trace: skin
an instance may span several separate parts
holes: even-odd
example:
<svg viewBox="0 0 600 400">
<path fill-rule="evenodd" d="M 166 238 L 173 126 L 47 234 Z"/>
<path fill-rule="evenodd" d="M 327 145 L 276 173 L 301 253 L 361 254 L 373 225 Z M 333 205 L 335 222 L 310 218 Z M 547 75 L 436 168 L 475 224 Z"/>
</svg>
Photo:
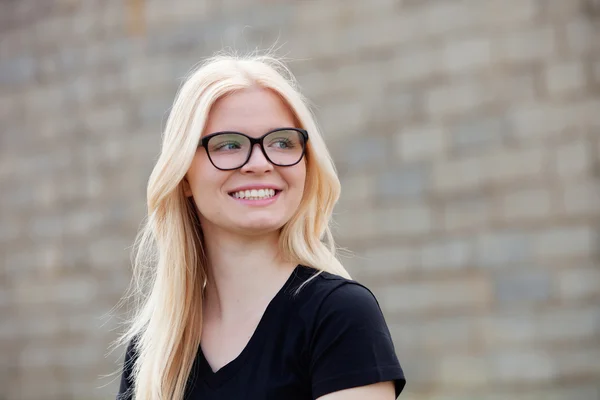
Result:
<svg viewBox="0 0 600 400">
<path fill-rule="evenodd" d="M 247 344 L 270 301 L 285 282 L 295 267 L 294 263 L 285 262 L 278 252 L 279 229 L 291 218 L 301 201 L 306 177 L 306 159 L 291 167 L 279 167 L 271 164 L 256 145 L 247 164 L 238 170 L 224 171 L 216 169 L 210 161 L 204 148 L 198 149 L 183 182 L 184 194 L 194 199 L 204 234 L 206 250 L 209 259 L 208 278 L 203 305 L 203 326 L 201 347 L 205 357 L 215 372 L 236 358 Z M 220 131 L 238 131 L 256 138 L 275 128 L 298 126 L 292 113 L 283 101 L 271 91 L 260 88 L 250 88 L 233 93 L 218 100 L 211 108 L 203 136 Z M 260 207 L 244 204 L 231 197 L 229 193 L 244 185 L 275 185 L 281 192 L 274 203 Z M 394 398 L 393 385 L 389 382 L 345 390 L 323 396 L 321 400 L 342 400 L 362 399 L 385 400 Z"/>
</svg>

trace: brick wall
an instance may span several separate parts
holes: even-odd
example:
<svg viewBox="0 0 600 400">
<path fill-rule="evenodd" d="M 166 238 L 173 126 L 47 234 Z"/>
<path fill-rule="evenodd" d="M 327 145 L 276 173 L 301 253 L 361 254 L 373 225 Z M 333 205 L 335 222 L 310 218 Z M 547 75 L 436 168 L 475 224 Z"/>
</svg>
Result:
<svg viewBox="0 0 600 400">
<path fill-rule="evenodd" d="M 386 0 L 262 1 L 54 0 L 45 2 L 0 0 L 0 398 L 8 400 L 101 399 L 114 397 L 116 383 L 100 376 L 118 370 L 122 352 L 105 355 L 118 321 L 107 317 L 129 280 L 129 248 L 144 211 L 145 184 L 158 150 L 160 131 L 182 76 L 199 60 L 226 45 L 245 51 L 278 43 L 314 106 L 339 170 L 344 192 L 336 213 L 338 242 L 355 253 L 344 261 L 352 273 L 376 292 L 390 325 L 409 381 L 404 398 L 413 400 L 502 399 L 506 398 L 591 400 L 600 398 L 600 282 L 599 243 L 600 203 L 600 3 L 595 0 Z"/>
</svg>

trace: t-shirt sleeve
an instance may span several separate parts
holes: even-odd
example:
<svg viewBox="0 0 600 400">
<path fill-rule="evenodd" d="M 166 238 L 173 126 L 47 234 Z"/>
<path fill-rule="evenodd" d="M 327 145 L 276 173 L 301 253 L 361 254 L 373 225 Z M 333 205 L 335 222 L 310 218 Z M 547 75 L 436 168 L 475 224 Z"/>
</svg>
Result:
<svg viewBox="0 0 600 400">
<path fill-rule="evenodd" d="M 132 400 L 134 387 L 133 386 L 133 365 L 135 361 L 135 354 L 134 343 L 132 339 L 128 345 L 125 355 L 119 389 L 116 400 Z"/>
<path fill-rule="evenodd" d="M 310 346 L 310 367 L 313 395 L 315 399 L 326 394 L 341 390 L 387 381 L 394 381 L 397 398 L 405 385 L 405 377 L 396 355 L 390 332 L 376 298 L 366 287 L 354 282 L 346 282 L 332 291 L 323 301 L 317 314 Z"/>
</svg>

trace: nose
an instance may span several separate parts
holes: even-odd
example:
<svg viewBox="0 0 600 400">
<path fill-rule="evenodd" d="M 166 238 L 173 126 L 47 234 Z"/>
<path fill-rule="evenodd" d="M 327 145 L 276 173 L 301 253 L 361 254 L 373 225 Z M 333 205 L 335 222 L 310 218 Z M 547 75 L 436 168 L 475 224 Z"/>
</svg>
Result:
<svg viewBox="0 0 600 400">
<path fill-rule="evenodd" d="M 265 173 L 270 171 L 274 168 L 270 161 L 266 158 L 261 149 L 259 144 L 255 144 L 252 149 L 250 157 L 245 165 L 241 169 L 241 173 Z"/>
</svg>

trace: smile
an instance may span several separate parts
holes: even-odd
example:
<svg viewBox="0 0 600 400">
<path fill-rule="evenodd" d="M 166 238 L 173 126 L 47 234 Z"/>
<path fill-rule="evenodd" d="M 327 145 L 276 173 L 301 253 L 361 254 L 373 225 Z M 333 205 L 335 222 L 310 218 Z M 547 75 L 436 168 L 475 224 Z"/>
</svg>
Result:
<svg viewBox="0 0 600 400">
<path fill-rule="evenodd" d="M 261 189 L 243 190 L 230 193 L 228 194 L 236 199 L 253 200 L 262 200 L 271 198 L 278 194 L 278 190 L 267 188 L 263 188 L 265 189 Z"/>
</svg>

